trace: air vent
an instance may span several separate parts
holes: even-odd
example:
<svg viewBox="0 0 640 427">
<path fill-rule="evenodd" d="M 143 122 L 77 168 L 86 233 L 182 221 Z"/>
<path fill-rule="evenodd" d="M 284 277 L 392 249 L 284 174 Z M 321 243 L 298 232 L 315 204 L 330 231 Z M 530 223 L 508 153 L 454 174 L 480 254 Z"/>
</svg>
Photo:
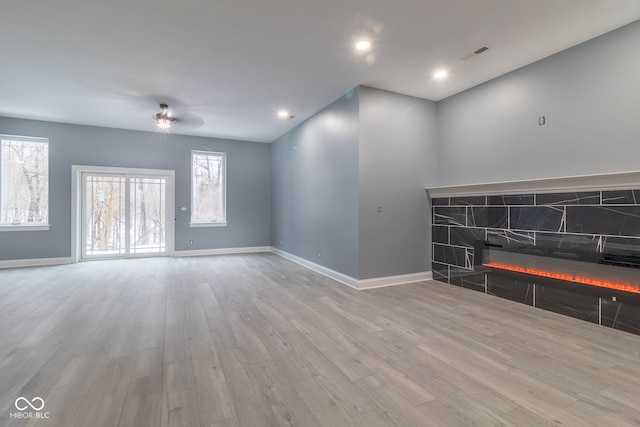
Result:
<svg viewBox="0 0 640 427">
<path fill-rule="evenodd" d="M 483 53 L 490 49 L 489 48 L 488 46 L 483 46 L 462 57 L 461 59 L 466 61 L 467 60 L 474 58 L 474 57 Z"/>
</svg>

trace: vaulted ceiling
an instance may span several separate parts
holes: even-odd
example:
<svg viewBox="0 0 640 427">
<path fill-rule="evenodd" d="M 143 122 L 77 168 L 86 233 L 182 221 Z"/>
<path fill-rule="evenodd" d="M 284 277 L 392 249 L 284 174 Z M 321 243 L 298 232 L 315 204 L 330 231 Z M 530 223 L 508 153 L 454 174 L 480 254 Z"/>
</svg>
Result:
<svg viewBox="0 0 640 427">
<path fill-rule="evenodd" d="M 131 129 L 157 131 L 153 118 L 161 103 L 168 103 L 172 114 L 179 119 L 170 132 L 182 134 L 270 142 L 359 84 L 433 100 L 444 98 L 639 19 L 640 1 L 636 0 L 353 0 L 296 1 L 290 0 L 135 0 L 112 0 L 108 1 L 64 0 L 41 2 L 33 0 L 3 0 L 0 6 L 0 116 L 13 117 Z M 370 51 L 358 52 L 353 45 L 362 38 L 372 43 Z M 291 120 L 278 119 L 276 111 L 285 108 L 296 116 Z M 447 69 L 449 76 L 439 81 L 433 78 L 434 70 Z M 484 46 L 490 48 L 478 56 L 471 53 Z"/>
</svg>

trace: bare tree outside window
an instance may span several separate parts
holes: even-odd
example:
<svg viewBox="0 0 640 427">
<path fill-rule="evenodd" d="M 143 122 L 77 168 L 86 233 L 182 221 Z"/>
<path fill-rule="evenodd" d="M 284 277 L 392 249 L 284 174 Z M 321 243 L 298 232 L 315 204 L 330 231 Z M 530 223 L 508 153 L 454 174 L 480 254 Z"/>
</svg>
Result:
<svg viewBox="0 0 640 427">
<path fill-rule="evenodd" d="M 131 253 L 160 252 L 165 251 L 166 221 L 166 202 L 165 198 L 166 190 L 166 178 L 130 178 L 130 230 L 131 236 L 130 249 Z"/>
<path fill-rule="evenodd" d="M 192 152 L 192 195 L 191 218 L 191 223 L 222 222 L 226 222 L 225 192 L 226 170 L 226 154 L 218 153 Z"/>
<path fill-rule="evenodd" d="M 125 249 L 125 178 L 120 176 L 86 175 L 85 180 L 85 199 L 86 255 L 124 254 Z"/>
<path fill-rule="evenodd" d="M 85 256 L 104 256 L 147 253 L 160 253 L 166 251 L 166 179 L 149 177 L 127 177 L 123 175 L 93 174 L 86 173 L 83 178 L 85 187 L 84 192 Z"/>
<path fill-rule="evenodd" d="M 0 168 L 1 174 L 0 178 L 1 212 L 0 223 L 6 224 L 43 223 L 48 223 L 48 193 L 49 181 L 48 142 L 42 142 L 29 139 L 4 139 L 0 140 L 2 145 L 0 155 L 1 161 Z"/>
</svg>

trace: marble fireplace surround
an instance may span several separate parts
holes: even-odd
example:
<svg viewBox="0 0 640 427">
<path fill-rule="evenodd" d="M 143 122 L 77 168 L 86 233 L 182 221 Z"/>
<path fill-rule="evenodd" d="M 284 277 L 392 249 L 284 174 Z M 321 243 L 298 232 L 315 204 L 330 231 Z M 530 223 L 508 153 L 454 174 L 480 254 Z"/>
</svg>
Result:
<svg viewBox="0 0 640 427">
<path fill-rule="evenodd" d="M 600 289 L 555 279 L 539 278 L 519 273 L 493 270 L 489 273 L 474 264 L 475 253 L 474 244 L 478 241 L 509 245 L 516 244 L 529 245 L 545 249 L 572 250 L 597 254 L 610 253 L 640 252 L 640 172 L 619 173 L 534 180 L 426 188 L 432 207 L 432 269 L 433 279 L 611 327 L 640 335 L 640 295 L 605 289 Z"/>
</svg>

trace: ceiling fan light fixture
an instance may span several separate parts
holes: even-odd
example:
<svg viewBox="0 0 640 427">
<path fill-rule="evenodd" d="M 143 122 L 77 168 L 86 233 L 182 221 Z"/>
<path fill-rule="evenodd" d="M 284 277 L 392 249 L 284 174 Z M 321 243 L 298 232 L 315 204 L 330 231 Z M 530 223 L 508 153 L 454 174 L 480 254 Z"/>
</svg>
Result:
<svg viewBox="0 0 640 427">
<path fill-rule="evenodd" d="M 162 129 L 170 129 L 171 125 L 176 119 L 169 116 L 168 105 L 166 104 L 160 104 L 161 111 L 156 114 L 156 122 L 158 127 Z"/>
<path fill-rule="evenodd" d="M 157 120 L 157 126 L 160 128 L 164 129 L 168 129 L 170 128 L 172 123 L 172 119 L 168 117 L 158 117 Z"/>
</svg>

